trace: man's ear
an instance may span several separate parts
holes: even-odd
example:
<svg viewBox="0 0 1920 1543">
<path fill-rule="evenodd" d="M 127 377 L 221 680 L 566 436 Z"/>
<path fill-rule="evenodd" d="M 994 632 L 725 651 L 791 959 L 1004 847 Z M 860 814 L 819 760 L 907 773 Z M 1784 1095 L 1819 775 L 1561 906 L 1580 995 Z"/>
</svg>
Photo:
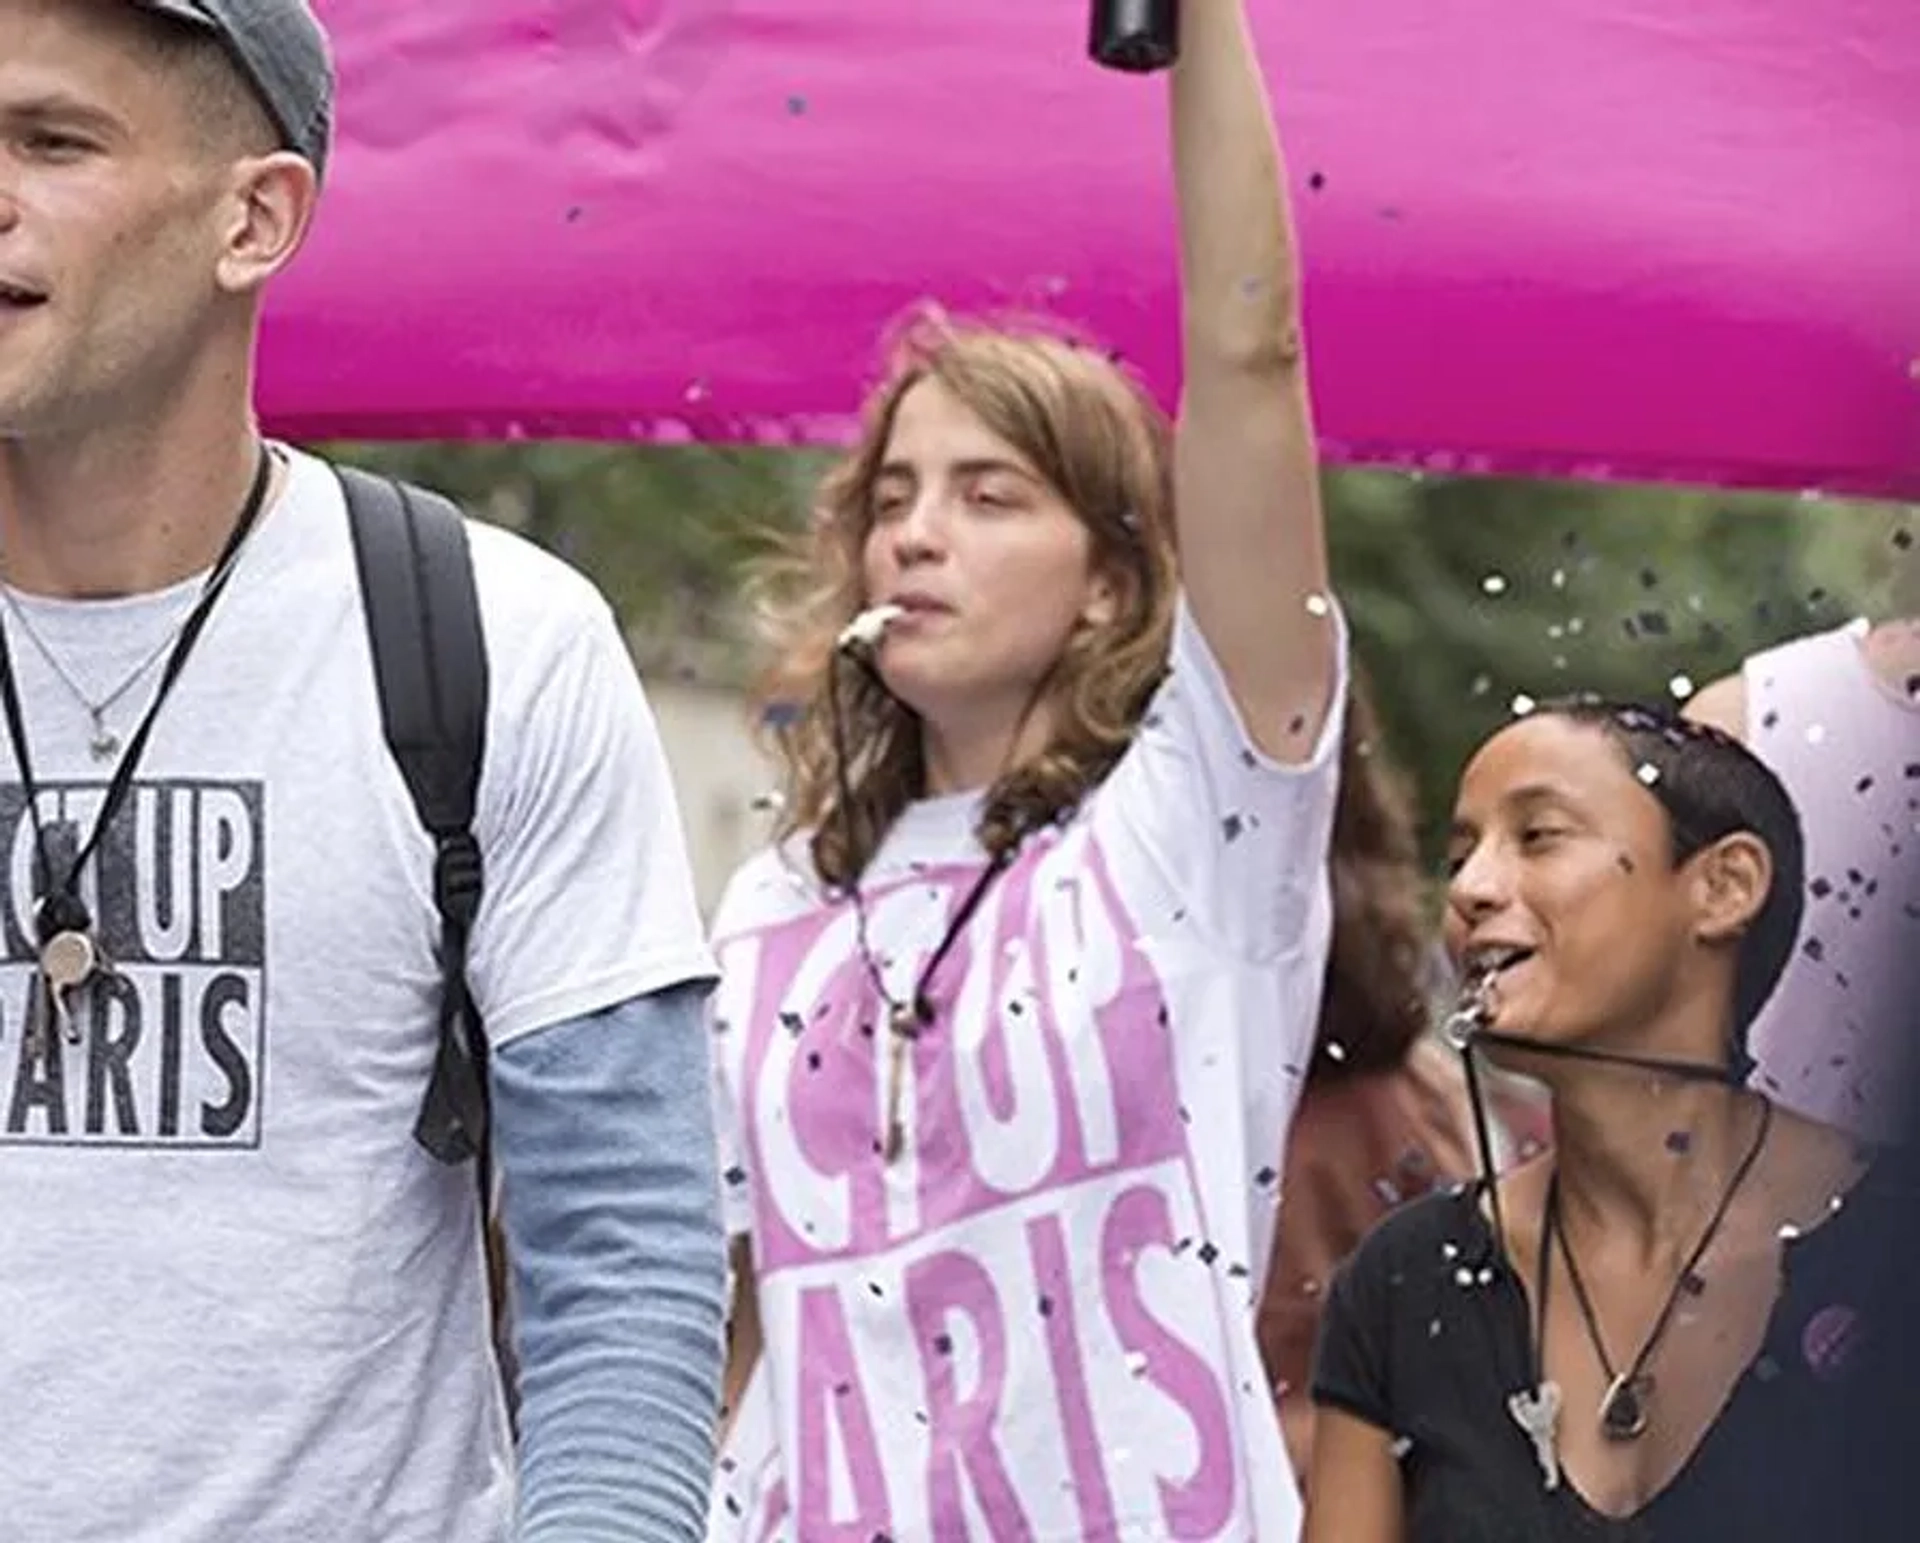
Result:
<svg viewBox="0 0 1920 1543">
<path fill-rule="evenodd" d="M 235 294 L 255 292 L 288 266 L 306 239 L 318 200 L 319 186 L 314 167 L 302 157 L 290 152 L 278 152 L 237 162 L 228 200 L 218 277 L 222 289 Z"/>
</svg>

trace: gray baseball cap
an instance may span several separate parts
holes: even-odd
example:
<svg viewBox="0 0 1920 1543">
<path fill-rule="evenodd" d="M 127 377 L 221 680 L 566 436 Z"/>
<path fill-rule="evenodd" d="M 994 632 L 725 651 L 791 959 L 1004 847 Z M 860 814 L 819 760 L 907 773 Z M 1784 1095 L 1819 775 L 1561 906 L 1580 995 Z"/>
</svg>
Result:
<svg viewBox="0 0 1920 1543">
<path fill-rule="evenodd" d="M 336 77 L 327 36 L 306 0 L 132 0 L 140 8 L 199 29 L 218 39 L 227 49 L 281 132 L 284 147 L 305 157 L 323 175 L 330 146 Z"/>
</svg>

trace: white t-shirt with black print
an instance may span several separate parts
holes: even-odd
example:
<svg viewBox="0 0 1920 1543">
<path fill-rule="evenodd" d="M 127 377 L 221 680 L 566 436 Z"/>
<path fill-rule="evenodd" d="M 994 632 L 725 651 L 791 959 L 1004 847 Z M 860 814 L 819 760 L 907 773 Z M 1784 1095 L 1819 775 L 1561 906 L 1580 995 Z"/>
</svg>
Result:
<svg viewBox="0 0 1920 1543">
<path fill-rule="evenodd" d="M 439 1166 L 411 1135 L 434 1051 L 440 983 L 429 844 L 383 739 L 341 488 L 323 462 L 286 450 L 290 481 L 256 528 L 158 720 L 133 790 L 83 887 L 116 975 L 79 1002 L 80 1041 L 35 1057 L 21 1029 L 30 987 L 33 830 L 10 753 L 0 783 L 0 927 L 0 1390 L 0 1536 L 32 1543 L 507 1543 L 514 1513 L 511 1449 L 492 1364 L 472 1168 Z M 470 534 L 492 673 L 489 730 L 476 829 L 487 860 L 487 896 L 473 938 L 471 978 L 495 1044 L 711 971 L 660 743 L 611 612 L 585 580 L 518 537 L 479 525 Z M 91 756 L 89 716 L 9 614 L 7 628 L 45 820 L 57 844 L 91 828 L 112 768 Z M 198 596 L 198 579 L 162 593 L 100 603 L 21 599 L 31 627 L 84 689 L 102 695 L 162 644 Z M 157 684 L 157 665 L 106 720 L 125 739 Z"/>
</svg>

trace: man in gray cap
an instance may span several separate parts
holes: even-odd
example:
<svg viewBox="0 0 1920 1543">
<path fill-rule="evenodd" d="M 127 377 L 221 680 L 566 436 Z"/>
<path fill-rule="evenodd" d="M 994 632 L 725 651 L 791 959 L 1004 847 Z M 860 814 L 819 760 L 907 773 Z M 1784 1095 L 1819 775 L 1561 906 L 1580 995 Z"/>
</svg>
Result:
<svg viewBox="0 0 1920 1543">
<path fill-rule="evenodd" d="M 520 1375 L 517 1457 L 493 1363 L 474 1170 L 436 1163 L 414 1143 L 414 1119 L 436 1050 L 441 977 L 429 844 L 385 743 L 341 480 L 325 462 L 260 436 L 250 398 L 262 294 L 304 242 L 329 154 L 334 77 L 323 32 L 300 0 L 0 0 L 0 852 L 0 1390 L 0 1537 L 63 1543 L 476 1543 L 697 1538 L 711 1473 L 724 1285 L 703 1009 L 712 976 L 657 732 L 609 609 L 583 578 L 504 531 L 469 528 L 491 686 L 476 829 L 486 877 L 466 970 L 483 1018 Z"/>
</svg>

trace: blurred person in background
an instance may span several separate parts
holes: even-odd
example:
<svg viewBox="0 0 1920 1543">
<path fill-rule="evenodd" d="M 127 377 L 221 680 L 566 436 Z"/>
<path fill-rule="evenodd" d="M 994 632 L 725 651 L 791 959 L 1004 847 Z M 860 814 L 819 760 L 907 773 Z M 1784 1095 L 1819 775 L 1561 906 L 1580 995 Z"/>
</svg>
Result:
<svg viewBox="0 0 1920 1543">
<path fill-rule="evenodd" d="M 1749 657 L 1738 671 L 1706 687 L 1687 704 L 1687 715 L 1741 738 L 1782 779 L 1802 814 L 1807 856 L 1806 908 L 1797 945 L 1777 991 L 1752 1028 L 1756 1084 L 1784 1106 L 1878 1142 L 1898 1135 L 1907 1089 L 1920 1065 L 1913 1041 L 1920 1017 L 1914 1001 L 1920 984 L 1920 629 L 1920 597 L 1906 616 L 1872 625 L 1863 622 L 1789 641 Z M 1910 558 L 1904 586 L 1920 582 Z"/>
<path fill-rule="evenodd" d="M 1315 1045 L 1280 1171 L 1281 1222 L 1258 1310 L 1258 1336 L 1291 1458 L 1303 1481 L 1310 1468 L 1313 1406 L 1307 1392 L 1311 1359 L 1327 1282 L 1374 1224 L 1400 1204 L 1472 1177 L 1477 1167 L 1465 1080 L 1456 1053 L 1434 1034 L 1434 1002 L 1455 996 L 1452 970 L 1440 947 L 1431 884 L 1420 856 L 1413 791 L 1390 757 L 1365 673 L 1355 667 L 1348 704 L 1330 863 L 1334 909 L 1333 940 Z M 1503 1076 L 1491 1096 L 1497 1164 L 1531 1156 L 1545 1144 L 1548 1128 L 1542 1100 L 1531 1086 Z"/>
</svg>

